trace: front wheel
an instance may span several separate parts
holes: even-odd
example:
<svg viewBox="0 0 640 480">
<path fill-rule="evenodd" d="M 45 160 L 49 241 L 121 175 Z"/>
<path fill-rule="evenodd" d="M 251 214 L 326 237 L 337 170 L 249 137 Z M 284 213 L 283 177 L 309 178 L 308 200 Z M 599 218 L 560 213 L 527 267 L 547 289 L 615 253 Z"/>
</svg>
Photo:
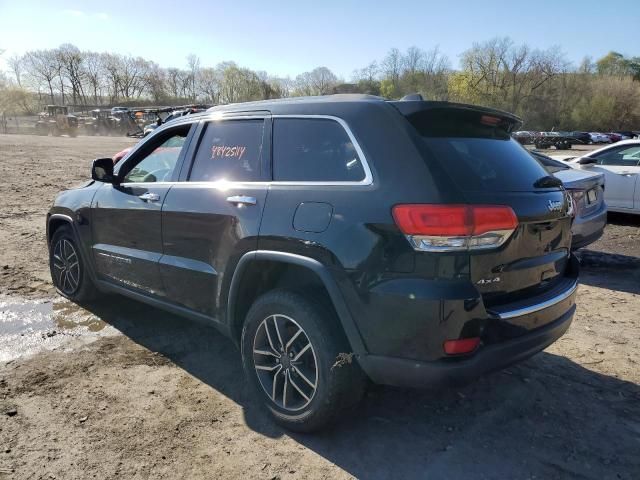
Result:
<svg viewBox="0 0 640 480">
<path fill-rule="evenodd" d="M 97 291 L 87 271 L 76 242 L 73 232 L 69 226 L 64 225 L 58 228 L 52 237 L 50 251 L 50 268 L 52 280 L 57 291 L 63 296 L 77 303 L 82 303 L 90 300 L 94 298 Z"/>
<path fill-rule="evenodd" d="M 267 293 L 259 298 L 248 312 L 242 333 L 241 348 L 245 373 L 255 393 L 266 407 L 277 423 L 293 431 L 309 432 L 321 429 L 336 420 L 343 411 L 359 401 L 364 391 L 365 377 L 353 357 L 344 334 L 341 330 L 334 313 L 315 297 L 286 290 L 276 290 Z"/>
</svg>

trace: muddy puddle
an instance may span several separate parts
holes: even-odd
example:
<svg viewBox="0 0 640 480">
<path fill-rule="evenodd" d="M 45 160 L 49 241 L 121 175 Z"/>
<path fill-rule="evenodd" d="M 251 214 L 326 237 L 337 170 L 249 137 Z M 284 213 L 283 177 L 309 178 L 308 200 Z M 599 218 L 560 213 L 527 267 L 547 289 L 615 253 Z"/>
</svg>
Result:
<svg viewBox="0 0 640 480">
<path fill-rule="evenodd" d="M 14 297 L 0 297 L 0 361 L 7 361 L 46 350 L 65 348 L 74 340 L 81 339 L 89 341 L 105 335 L 114 335 L 118 333 L 116 329 L 110 326 L 94 314 L 64 299 L 60 299 L 39 301 L 19 299 Z"/>
</svg>

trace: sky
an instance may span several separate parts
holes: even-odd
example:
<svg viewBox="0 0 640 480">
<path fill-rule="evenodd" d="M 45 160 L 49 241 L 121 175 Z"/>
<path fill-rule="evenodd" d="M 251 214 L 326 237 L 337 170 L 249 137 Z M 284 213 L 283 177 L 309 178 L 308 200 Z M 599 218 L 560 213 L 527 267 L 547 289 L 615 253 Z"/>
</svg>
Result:
<svg viewBox="0 0 640 480">
<path fill-rule="evenodd" d="M 81 1 L 67 0 L 42 1 L 22 0 L 0 0 L 0 50 L 6 50 L 0 59 L 0 69 L 6 68 L 6 57 L 34 49 L 54 48 L 64 43 L 73 43 L 82 50 L 106 51 L 145 57 L 165 67 L 186 67 L 186 56 L 192 53 L 200 57 L 202 66 L 213 66 L 222 61 L 233 60 L 241 66 L 279 76 L 294 76 L 319 66 L 325 66 L 347 81 L 354 70 L 384 57 L 392 46 L 403 50 L 414 45 L 426 50 L 437 47 L 448 56 L 454 69 L 458 66 L 459 55 L 471 45 L 498 36 L 509 36 L 517 43 L 525 43 L 536 48 L 559 46 L 569 60 L 577 64 L 587 55 L 597 59 L 612 50 L 628 55 L 640 55 L 638 36 L 640 16 L 640 0 L 619 0 L 612 4 L 588 0 L 541 0 L 529 1 L 459 0 L 439 1 L 399 0 L 379 2 L 347 0 L 284 1 L 234 0 L 206 1 L 178 0 Z"/>
</svg>

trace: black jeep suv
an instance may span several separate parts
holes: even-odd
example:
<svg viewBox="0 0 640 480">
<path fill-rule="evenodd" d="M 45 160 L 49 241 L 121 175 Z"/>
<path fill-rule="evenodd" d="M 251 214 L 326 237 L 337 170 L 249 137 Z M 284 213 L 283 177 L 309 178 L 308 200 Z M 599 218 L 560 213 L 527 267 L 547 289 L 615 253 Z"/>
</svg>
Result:
<svg viewBox="0 0 640 480">
<path fill-rule="evenodd" d="M 61 295 L 81 303 L 98 291 L 119 293 L 213 325 L 239 345 L 248 381 L 277 421 L 291 429 L 307 432 L 321 427 L 360 399 L 368 379 L 379 384 L 420 387 L 462 382 L 526 358 L 550 345 L 568 329 L 573 316 L 578 267 L 571 248 L 571 204 L 561 186 L 509 135 L 520 119 L 500 111 L 452 103 L 415 100 L 389 101 L 370 96 L 340 95 L 221 106 L 165 124 L 144 140 L 114 167 L 111 159 L 94 160 L 90 184 L 60 193 L 47 219 L 51 274 Z"/>
</svg>

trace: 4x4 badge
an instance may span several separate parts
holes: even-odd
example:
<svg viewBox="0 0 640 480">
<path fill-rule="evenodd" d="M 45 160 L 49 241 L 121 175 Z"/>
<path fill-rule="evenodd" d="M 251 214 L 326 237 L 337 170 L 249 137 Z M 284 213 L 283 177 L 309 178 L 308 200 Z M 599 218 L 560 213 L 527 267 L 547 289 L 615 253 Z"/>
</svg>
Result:
<svg viewBox="0 0 640 480">
<path fill-rule="evenodd" d="M 500 277 L 494 277 L 496 278 L 480 279 L 481 280 L 477 281 L 477 284 L 482 285 L 496 283 L 501 281 Z"/>
<path fill-rule="evenodd" d="M 548 203 L 547 208 L 552 212 L 556 211 L 560 211 L 562 207 L 562 201 L 557 201 L 549 200 Z"/>
</svg>

